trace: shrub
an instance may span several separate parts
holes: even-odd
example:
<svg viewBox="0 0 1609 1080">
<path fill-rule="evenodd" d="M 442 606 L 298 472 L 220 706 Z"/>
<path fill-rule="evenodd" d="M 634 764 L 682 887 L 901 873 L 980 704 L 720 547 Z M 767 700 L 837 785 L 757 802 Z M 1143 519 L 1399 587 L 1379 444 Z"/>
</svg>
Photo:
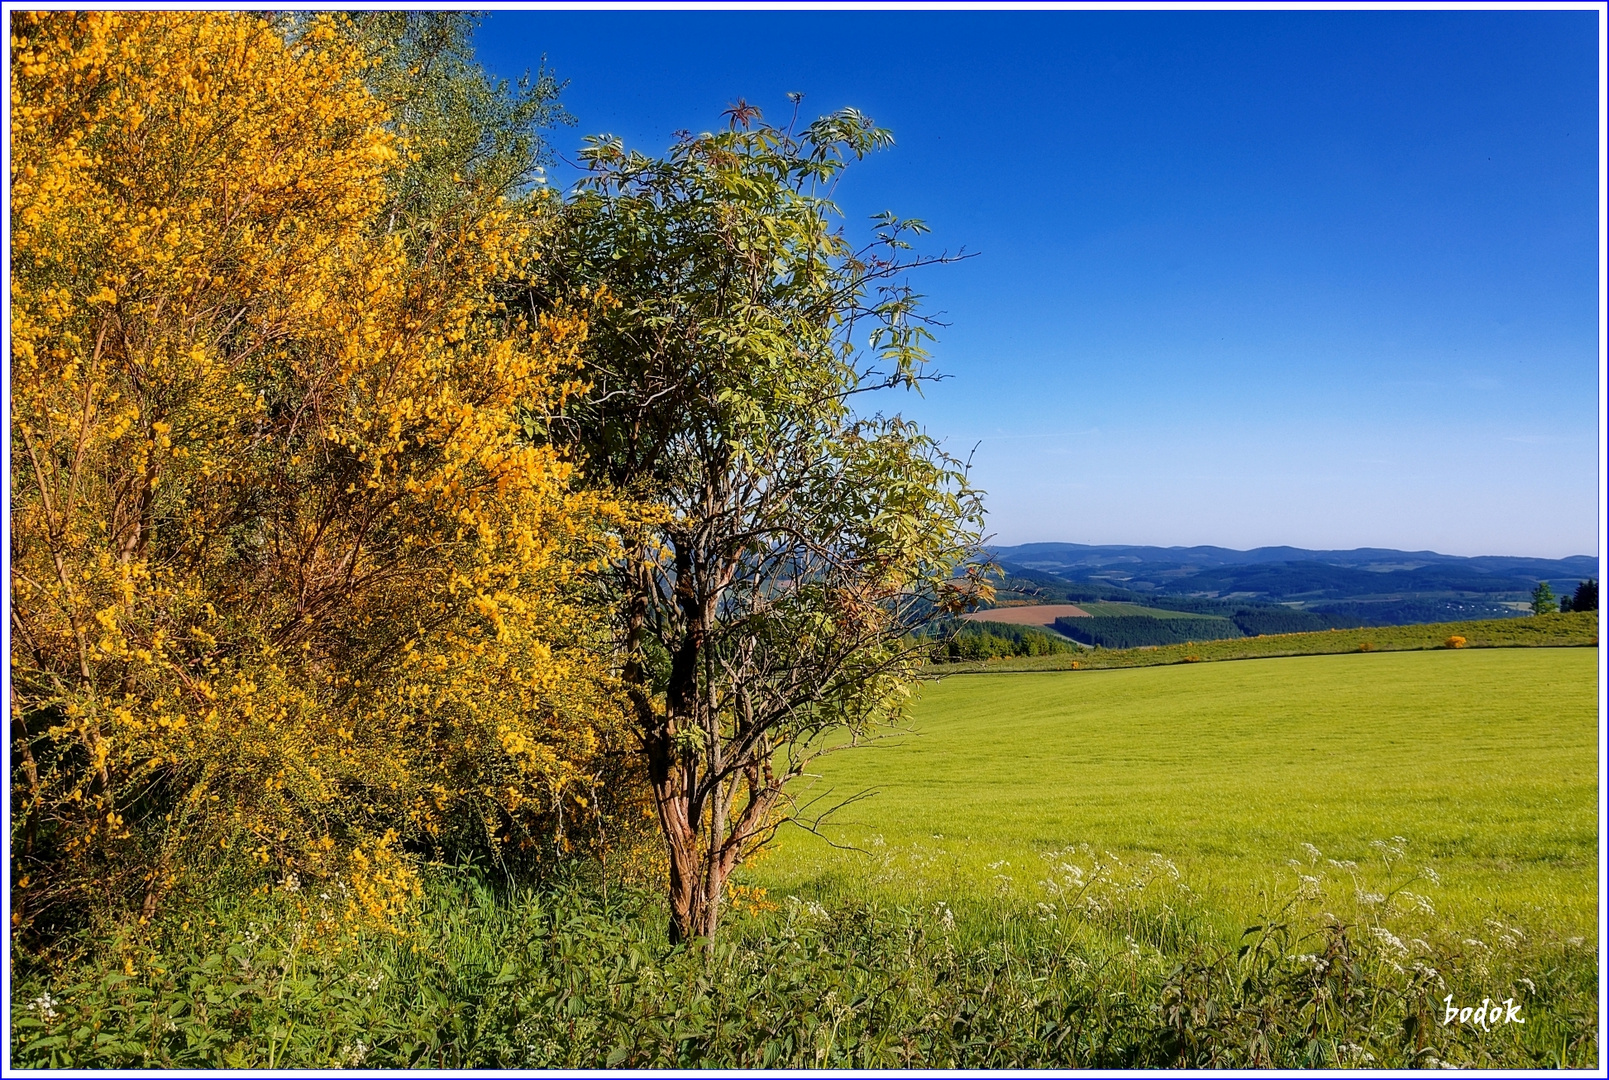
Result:
<svg viewBox="0 0 1609 1080">
<path fill-rule="evenodd" d="M 84 919 L 89 905 L 132 905 L 147 916 L 189 876 L 211 878 L 221 858 L 259 866 L 267 877 L 329 878 L 404 849 L 478 850 L 505 860 L 548 844 L 604 793 L 632 790 L 607 782 L 619 713 L 594 649 L 606 630 L 575 582 L 610 511 L 570 489 L 571 464 L 521 430 L 520 417 L 558 409 L 569 394 L 585 323 L 562 316 L 531 322 L 507 313 L 492 294 L 494 279 L 535 243 L 531 226 L 496 200 L 466 198 L 459 217 L 414 254 L 393 224 L 393 185 L 411 153 L 362 79 L 368 61 L 327 14 L 284 24 L 237 12 L 21 13 L 12 35 L 12 653 L 14 926 L 45 937 Z"/>
<path fill-rule="evenodd" d="M 1467 642 L 1465 637 L 1458 635 L 1452 635 L 1445 639 L 1444 646 L 1449 649 L 1459 649 L 1464 648 Z"/>
</svg>

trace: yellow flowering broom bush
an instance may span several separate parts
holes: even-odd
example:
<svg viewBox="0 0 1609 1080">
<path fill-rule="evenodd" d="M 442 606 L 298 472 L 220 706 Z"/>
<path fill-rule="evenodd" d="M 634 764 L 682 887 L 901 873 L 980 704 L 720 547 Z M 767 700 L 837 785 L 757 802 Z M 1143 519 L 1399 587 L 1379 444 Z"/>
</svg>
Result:
<svg viewBox="0 0 1609 1080">
<path fill-rule="evenodd" d="M 493 285 L 531 252 L 530 212 L 491 198 L 414 244 L 388 211 L 409 144 L 363 81 L 365 60 L 330 16 L 277 24 L 237 12 L 18 12 L 12 20 L 12 689 L 14 925 L 44 934 L 98 908 L 155 911 L 169 890 L 201 881 L 221 860 L 258 868 L 265 881 L 362 873 L 392 850 L 499 858 L 559 842 L 619 780 L 608 771 L 622 730 L 599 652 L 604 630 L 577 585 L 618 509 L 572 488 L 570 464 L 523 432 L 572 393 L 584 318 L 523 319 L 497 303 Z M 390 893 L 407 893 L 407 873 L 387 873 Z"/>
</svg>

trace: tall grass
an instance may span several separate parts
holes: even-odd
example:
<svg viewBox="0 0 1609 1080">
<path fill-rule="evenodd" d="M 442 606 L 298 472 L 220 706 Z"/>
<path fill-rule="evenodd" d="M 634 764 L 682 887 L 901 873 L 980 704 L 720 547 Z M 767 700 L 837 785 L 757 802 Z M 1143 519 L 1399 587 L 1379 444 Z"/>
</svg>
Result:
<svg viewBox="0 0 1609 1080">
<path fill-rule="evenodd" d="M 1064 851 L 1048 869 L 1067 887 L 1035 903 L 962 898 L 952 903 L 906 904 L 869 894 L 825 903 L 791 897 L 735 917 L 714 952 L 667 945 L 664 908 L 649 894 L 616 886 L 607 896 L 583 876 L 506 894 L 463 872 L 437 872 L 406 926 L 310 939 L 274 895 L 218 904 L 181 922 L 128 928 L 55 975 L 20 970 L 13 986 L 12 1064 L 22 1068 L 642 1067 L 834 1067 L 1477 1066 L 1590 1066 L 1597 1062 L 1595 957 L 1582 947 L 1493 944 L 1471 965 L 1469 948 L 1452 939 L 1404 941 L 1380 926 L 1324 919 L 1312 896 L 1286 896 L 1260 921 L 1227 938 L 1210 930 L 1189 890 L 1161 863 L 1099 869 Z M 1447 994 L 1459 1003 L 1514 996 L 1523 1001 L 1526 1024 L 1494 1028 L 1441 1023 Z"/>
</svg>

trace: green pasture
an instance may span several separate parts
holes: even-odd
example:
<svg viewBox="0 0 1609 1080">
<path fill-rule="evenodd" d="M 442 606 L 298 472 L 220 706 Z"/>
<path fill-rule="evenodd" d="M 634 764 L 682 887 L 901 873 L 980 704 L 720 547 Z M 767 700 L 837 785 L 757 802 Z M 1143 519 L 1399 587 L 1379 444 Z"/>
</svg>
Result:
<svg viewBox="0 0 1609 1080">
<path fill-rule="evenodd" d="M 1442 929 L 1489 927 L 1488 919 L 1536 935 L 1597 939 L 1597 651 L 1591 647 L 1359 653 L 1128 669 L 956 676 L 924 684 L 908 734 L 825 756 L 803 801 L 818 797 L 816 809 L 868 790 L 876 793 L 837 812 L 816 836 L 791 827 L 748 878 L 777 892 L 885 891 L 929 896 L 1035 896 L 1067 861 L 1138 867 L 1160 854 L 1227 927 L 1255 916 L 1302 885 L 1298 875 L 1321 879 L 1325 906 L 1347 919 L 1359 896 L 1405 887 L 1429 900 Z M 861 849 L 835 850 L 826 839 Z"/>
</svg>

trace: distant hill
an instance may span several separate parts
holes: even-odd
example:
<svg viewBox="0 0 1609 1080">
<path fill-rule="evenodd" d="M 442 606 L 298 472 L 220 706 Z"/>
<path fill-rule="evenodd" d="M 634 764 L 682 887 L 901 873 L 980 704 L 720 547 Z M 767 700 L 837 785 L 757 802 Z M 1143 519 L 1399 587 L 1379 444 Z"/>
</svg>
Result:
<svg viewBox="0 0 1609 1080">
<path fill-rule="evenodd" d="M 1596 558 L 1588 556 L 1548 559 L 1507 556 L 1459 557 L 1433 552 L 1372 548 L 1332 551 L 1273 546 L 1245 551 L 1209 546 L 1173 547 L 1040 543 L 992 549 L 994 558 L 1036 596 L 1059 601 L 1132 600 L 1160 607 L 1184 599 L 1194 601 L 1189 610 L 1233 616 L 1236 604 L 1264 610 L 1277 606 L 1291 612 L 1306 612 L 1330 625 L 1401 625 L 1445 620 L 1518 616 L 1538 581 L 1548 581 L 1559 595 L 1572 591 L 1578 581 L 1600 577 Z M 1258 632 L 1242 617 L 1244 632 Z"/>
<path fill-rule="evenodd" d="M 1131 570 L 1138 568 L 1173 571 L 1246 566 L 1271 563 L 1306 562 L 1375 571 L 1416 568 L 1434 564 L 1462 565 L 1478 571 L 1529 576 L 1536 580 L 1597 577 L 1598 567 L 1595 557 L 1580 555 L 1554 560 L 1512 556 L 1453 556 L 1435 552 L 1372 548 L 1344 550 L 1313 550 L 1285 546 L 1265 547 L 1243 551 L 1212 546 L 1172 547 L 1117 545 L 1096 546 L 1065 543 L 1038 543 L 990 549 L 997 558 L 1026 568 L 1048 570 L 1064 576 L 1071 570 Z"/>
</svg>

